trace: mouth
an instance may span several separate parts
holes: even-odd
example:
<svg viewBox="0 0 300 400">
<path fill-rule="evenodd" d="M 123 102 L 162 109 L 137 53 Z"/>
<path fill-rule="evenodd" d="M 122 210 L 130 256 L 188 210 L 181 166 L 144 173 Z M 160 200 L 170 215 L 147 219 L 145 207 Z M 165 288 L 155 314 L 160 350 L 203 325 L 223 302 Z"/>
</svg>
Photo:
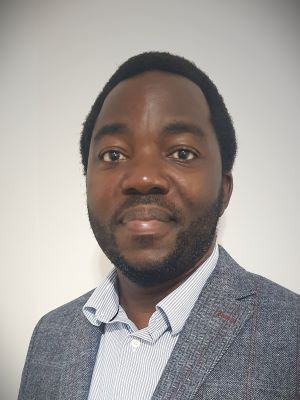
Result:
<svg viewBox="0 0 300 400">
<path fill-rule="evenodd" d="M 166 210 L 157 207 L 141 206 L 136 206 L 126 210 L 120 215 L 119 222 L 124 224 L 134 220 L 148 221 L 152 220 L 156 220 L 162 222 L 167 222 L 174 221 L 174 217 Z"/>
<path fill-rule="evenodd" d="M 170 224 L 174 223 L 175 219 L 170 212 L 164 209 L 156 207 L 135 206 L 126 210 L 120 215 L 119 222 L 122 226 L 126 228 L 133 233 L 138 234 L 157 235 L 165 233 L 170 228 Z"/>
</svg>

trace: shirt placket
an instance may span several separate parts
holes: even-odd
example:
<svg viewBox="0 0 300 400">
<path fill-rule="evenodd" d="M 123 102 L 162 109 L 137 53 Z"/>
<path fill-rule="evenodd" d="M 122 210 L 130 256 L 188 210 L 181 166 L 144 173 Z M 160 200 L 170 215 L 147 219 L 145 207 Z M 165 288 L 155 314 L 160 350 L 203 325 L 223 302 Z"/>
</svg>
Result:
<svg viewBox="0 0 300 400">
<path fill-rule="evenodd" d="M 114 381 L 113 393 L 112 400 L 129 399 L 134 397 L 134 393 L 131 392 L 134 391 L 134 385 L 139 372 L 138 369 L 139 364 L 142 350 L 143 344 L 141 339 L 134 334 L 128 334 L 122 345 L 119 362 Z"/>
</svg>

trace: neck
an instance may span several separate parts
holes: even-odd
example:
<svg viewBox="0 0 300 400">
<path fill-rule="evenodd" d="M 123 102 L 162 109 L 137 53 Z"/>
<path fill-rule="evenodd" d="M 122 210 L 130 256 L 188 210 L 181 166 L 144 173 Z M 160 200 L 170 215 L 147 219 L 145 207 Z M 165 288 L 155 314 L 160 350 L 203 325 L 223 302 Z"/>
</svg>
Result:
<svg viewBox="0 0 300 400">
<path fill-rule="evenodd" d="M 145 287 L 129 280 L 123 273 L 118 270 L 117 271 L 119 286 L 119 300 L 129 319 L 135 324 L 138 329 L 141 329 L 148 326 L 150 317 L 155 311 L 155 306 L 164 298 L 184 282 L 212 253 L 215 243 L 213 243 L 210 248 L 209 251 L 190 268 L 185 271 L 185 272 L 175 279 L 150 287 Z"/>
</svg>

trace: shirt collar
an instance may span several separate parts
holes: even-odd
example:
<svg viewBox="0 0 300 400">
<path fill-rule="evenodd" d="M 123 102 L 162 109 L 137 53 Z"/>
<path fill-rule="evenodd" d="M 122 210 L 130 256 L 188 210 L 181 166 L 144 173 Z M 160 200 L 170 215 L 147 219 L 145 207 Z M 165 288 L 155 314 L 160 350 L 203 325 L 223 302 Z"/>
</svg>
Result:
<svg viewBox="0 0 300 400">
<path fill-rule="evenodd" d="M 117 314 L 119 310 L 119 298 L 117 288 L 117 278 L 116 269 L 113 269 L 107 276 L 104 280 L 94 291 L 88 300 L 83 307 L 83 312 L 87 319 L 94 325 L 98 326 L 102 323 L 107 323 L 114 319 Z"/>
<path fill-rule="evenodd" d="M 181 331 L 188 317 L 208 278 L 214 269 L 217 263 L 219 255 L 218 245 L 216 245 L 210 257 L 196 269 L 194 273 L 190 276 L 177 288 L 156 305 L 156 310 L 163 314 L 163 316 L 167 318 L 172 334 L 176 335 Z M 118 313 L 119 309 L 119 299 L 117 285 L 117 278 L 116 269 L 113 269 L 105 279 L 94 291 L 83 307 L 83 313 L 91 324 L 98 326 L 102 323 L 107 323 L 113 320 Z"/>
</svg>

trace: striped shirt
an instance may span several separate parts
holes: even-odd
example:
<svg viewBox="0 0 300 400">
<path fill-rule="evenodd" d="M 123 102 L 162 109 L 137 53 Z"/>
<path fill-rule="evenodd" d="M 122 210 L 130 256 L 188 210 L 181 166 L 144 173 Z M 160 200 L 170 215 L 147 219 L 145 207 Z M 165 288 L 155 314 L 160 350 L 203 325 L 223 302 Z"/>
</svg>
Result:
<svg viewBox="0 0 300 400">
<path fill-rule="evenodd" d="M 117 289 L 117 279 L 116 270 L 113 270 L 93 293 L 82 309 L 84 314 L 91 324 L 98 326 L 103 325 L 104 333 L 101 338 L 90 387 L 88 400 L 149 400 L 153 393 L 184 325 L 205 283 L 215 267 L 219 256 L 218 246 L 215 246 L 213 253 L 195 272 L 178 287 L 156 305 L 156 310 L 152 315 L 146 328 L 138 330 L 134 323 L 128 318 L 124 310 L 120 305 Z"/>
</svg>

